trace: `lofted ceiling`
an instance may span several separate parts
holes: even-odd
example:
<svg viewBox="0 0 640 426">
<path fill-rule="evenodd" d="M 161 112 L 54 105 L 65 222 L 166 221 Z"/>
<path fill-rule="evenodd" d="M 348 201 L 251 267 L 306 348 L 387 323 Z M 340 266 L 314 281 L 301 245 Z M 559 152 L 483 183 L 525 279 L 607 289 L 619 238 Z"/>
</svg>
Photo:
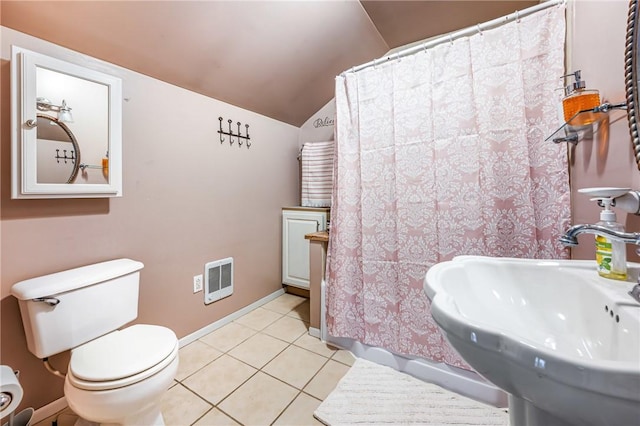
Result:
<svg viewBox="0 0 640 426">
<path fill-rule="evenodd" d="M 478 0 L 474 1 L 371 1 L 365 0 L 227 1 L 26 1 L 4 0 L 0 3 L 0 24 L 68 48 L 298 127 L 333 98 L 335 76 L 352 67 L 382 56 L 393 48 L 496 18 L 533 5 L 539 1 Z"/>
</svg>

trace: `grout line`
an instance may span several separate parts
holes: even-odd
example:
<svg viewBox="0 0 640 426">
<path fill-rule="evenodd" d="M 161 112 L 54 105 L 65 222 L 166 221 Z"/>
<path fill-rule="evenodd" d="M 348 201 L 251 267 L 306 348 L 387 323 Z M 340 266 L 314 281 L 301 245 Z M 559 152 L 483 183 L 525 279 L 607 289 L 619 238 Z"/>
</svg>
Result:
<svg viewBox="0 0 640 426">
<path fill-rule="evenodd" d="M 272 302 L 265 303 L 267 304 L 260 306 L 267 310 L 285 315 L 287 315 L 292 312 L 296 310 L 296 308 L 300 307 L 307 299 L 306 299 L 301 302 L 288 310 L 287 312 L 283 313 L 274 309 L 270 309 L 267 305 Z M 277 298 L 273 300 L 277 300 Z"/>
<path fill-rule="evenodd" d="M 192 426 L 196 424 L 197 422 L 203 418 L 215 408 L 216 407 L 212 406 L 209 408 L 210 409 L 206 411 L 199 417 L 193 422 L 190 425 Z"/>
<path fill-rule="evenodd" d="M 179 385 L 191 393 L 197 396 L 197 397 L 213 407 L 214 405 L 196 392 L 190 388 L 186 385 L 182 383 L 178 383 L 178 385 Z"/>
<path fill-rule="evenodd" d="M 244 426 L 244 424 L 234 417 L 229 413 L 226 412 L 219 407 L 216 406 L 215 408 L 228 417 L 241 426 Z"/>
<path fill-rule="evenodd" d="M 290 317 L 286 314 L 270 310 L 261 306 L 266 310 L 277 313 L 281 316 L 260 330 L 256 330 L 252 327 L 233 320 L 236 324 L 249 329 L 255 333 L 224 352 L 202 341 L 205 345 L 214 349 L 221 354 L 208 363 L 182 380 L 186 380 L 202 370 L 207 366 L 226 355 L 246 365 L 255 370 L 250 376 L 239 384 L 216 404 L 211 403 L 206 399 L 190 388 L 180 380 L 174 381 L 179 384 L 211 406 L 206 412 L 195 421 L 192 425 L 196 423 L 204 417 L 214 409 L 216 409 L 237 423 L 243 425 L 239 420 L 220 408 L 220 405 L 260 372 L 297 391 L 296 395 L 293 398 L 280 412 L 270 424 L 275 423 L 293 403 L 302 394 L 322 403 L 324 401 L 304 390 L 332 360 L 349 368 L 352 366 L 332 358 L 338 353 L 340 349 L 336 348 L 333 353 L 327 356 L 301 346 L 294 344 L 305 335 L 304 333 L 298 336 L 291 342 L 282 339 L 264 332 L 267 328 L 284 317 L 288 317 L 303 322 L 308 329 L 308 322 L 299 317 Z M 268 365 L 281 355 L 285 351 L 292 346 L 323 358 L 323 362 L 320 367 L 303 386 L 299 389 L 295 386 L 263 370 Z M 273 338 L 287 344 L 284 348 L 278 352 L 259 368 L 257 368 L 238 358 L 230 354 L 231 351 L 259 334 Z M 333 347 L 333 346 L 325 342 L 327 346 Z M 290 311 L 288 312 L 293 312 L 295 308 Z"/>
<path fill-rule="evenodd" d="M 240 422 L 224 411 L 220 408 L 220 404 L 226 400 L 228 398 L 242 386 L 246 383 L 257 374 L 260 370 L 255 369 L 257 370 L 252 374 L 245 380 L 242 382 L 230 392 L 225 396 L 217 403 L 213 404 L 208 401 L 211 404 L 216 408 L 227 415 L 228 416 L 234 419 L 236 422 L 241 424 L 241 422 Z M 244 363 L 247 365 L 254 369 L 256 368 L 251 366 L 249 366 L 251 365 Z"/>
<path fill-rule="evenodd" d="M 257 330 L 251 326 L 238 321 L 238 320 L 242 318 L 243 317 L 240 317 L 232 322 L 234 322 L 259 332 L 263 331 L 266 328 L 287 315 L 283 314 L 266 309 L 266 308 L 259 307 L 253 310 L 252 312 L 258 311 L 256 310 L 262 309 L 268 311 L 268 312 L 278 314 L 279 316 L 278 318 L 268 323 L 262 328 Z"/>
<path fill-rule="evenodd" d="M 302 393 L 304 388 L 312 381 L 323 367 L 329 362 L 330 358 L 324 356 L 300 347 L 293 344 L 293 342 L 286 342 L 287 346 L 274 356 L 261 367 L 250 377 L 223 398 L 219 403 L 215 405 L 220 411 L 225 412 L 219 408 L 219 404 L 228 398 L 243 385 L 260 372 L 278 381 L 283 384 L 296 390 L 298 392 L 294 397 L 281 411 L 270 424 L 272 424 L 276 422 L 298 397 Z M 295 348 L 301 349 L 324 358 L 322 365 L 303 386 L 299 388 L 263 370 L 263 369 L 279 356 L 291 346 L 295 346 Z M 236 358 L 229 354 L 226 354 L 253 368 L 256 368 L 241 360 Z M 303 393 L 317 400 L 319 399 L 305 392 Z M 226 413 L 225 414 L 237 421 L 236 419 Z M 274 337 L 265 333 L 266 336 Z M 303 334 L 297 337 L 300 338 Z"/>
<path fill-rule="evenodd" d="M 302 393 L 302 389 L 309 384 L 309 383 L 325 365 L 328 359 L 324 362 L 318 371 L 299 389 L 297 387 L 290 384 L 281 379 L 270 374 L 262 369 L 268 365 L 274 360 L 281 354 L 293 345 L 293 342 L 290 342 L 279 354 L 275 356 L 259 370 L 263 373 L 298 391 L 298 392 L 294 397 L 282 410 L 269 425 L 273 425 L 284 413 L 293 403 L 298 397 Z M 304 348 L 299 348 L 304 350 Z M 300 338 L 300 336 L 297 337 Z"/>
<path fill-rule="evenodd" d="M 174 381 L 181 383 L 191 377 L 205 368 L 218 359 L 223 355 L 225 353 L 214 348 L 217 352 L 221 352 L 219 353 L 221 354 L 212 359 L 204 365 L 192 372 L 182 379 L 180 380 L 174 378 Z M 210 347 L 212 346 L 207 345 L 203 342 L 199 342 L 205 344 L 206 346 Z M 192 344 L 193 342 L 189 343 Z"/>
<path fill-rule="evenodd" d="M 298 397 L 302 392 L 300 389 L 297 395 L 290 401 L 276 417 L 270 424 L 271 425 L 273 425 L 284 413 L 293 403 Z"/>
</svg>

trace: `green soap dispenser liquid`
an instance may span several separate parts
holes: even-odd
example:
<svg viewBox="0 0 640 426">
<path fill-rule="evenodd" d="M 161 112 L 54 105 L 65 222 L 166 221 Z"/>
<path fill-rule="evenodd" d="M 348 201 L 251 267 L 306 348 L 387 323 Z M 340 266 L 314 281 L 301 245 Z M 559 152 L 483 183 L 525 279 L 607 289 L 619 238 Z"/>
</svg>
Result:
<svg viewBox="0 0 640 426">
<path fill-rule="evenodd" d="M 597 269 L 600 276 L 607 278 L 619 280 L 627 280 L 626 250 L 625 243 L 607 238 L 600 235 L 596 235 L 595 240 Z M 591 200 L 597 200 L 604 208 L 600 215 L 600 221 L 596 224 L 612 230 L 624 232 L 624 226 L 616 221 L 616 213 L 611 209 L 613 198 L 594 198 Z"/>
</svg>

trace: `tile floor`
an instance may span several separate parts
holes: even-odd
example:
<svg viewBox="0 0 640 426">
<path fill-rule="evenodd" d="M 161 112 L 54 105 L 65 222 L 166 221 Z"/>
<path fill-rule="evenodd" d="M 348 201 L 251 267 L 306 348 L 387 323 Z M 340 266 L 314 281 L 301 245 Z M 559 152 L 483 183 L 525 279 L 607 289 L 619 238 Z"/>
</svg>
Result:
<svg viewBox="0 0 640 426">
<path fill-rule="evenodd" d="M 174 384 L 162 398 L 162 412 L 167 426 L 197 425 L 288 425 L 301 426 L 322 424 L 313 418 L 313 412 L 353 364 L 354 358 L 349 352 L 328 346 L 307 333 L 309 317 L 309 301 L 304 298 L 286 293 L 281 296 L 179 350 L 180 364 Z M 58 414 L 58 426 L 72 426 L 76 417 L 68 409 Z M 53 423 L 51 417 L 34 426 L 48 426 Z"/>
</svg>

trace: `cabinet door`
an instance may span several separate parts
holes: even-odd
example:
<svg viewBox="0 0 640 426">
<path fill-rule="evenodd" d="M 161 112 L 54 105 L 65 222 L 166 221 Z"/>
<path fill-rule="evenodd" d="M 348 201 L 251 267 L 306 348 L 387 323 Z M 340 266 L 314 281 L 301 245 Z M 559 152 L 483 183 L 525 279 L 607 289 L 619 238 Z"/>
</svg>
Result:
<svg viewBox="0 0 640 426">
<path fill-rule="evenodd" d="M 309 289 L 309 283 L 310 274 L 309 265 L 309 240 L 305 239 L 305 234 L 314 233 L 323 228 L 323 217 L 322 213 L 291 212 L 283 211 L 283 241 L 282 280 L 284 284 Z"/>
</svg>

